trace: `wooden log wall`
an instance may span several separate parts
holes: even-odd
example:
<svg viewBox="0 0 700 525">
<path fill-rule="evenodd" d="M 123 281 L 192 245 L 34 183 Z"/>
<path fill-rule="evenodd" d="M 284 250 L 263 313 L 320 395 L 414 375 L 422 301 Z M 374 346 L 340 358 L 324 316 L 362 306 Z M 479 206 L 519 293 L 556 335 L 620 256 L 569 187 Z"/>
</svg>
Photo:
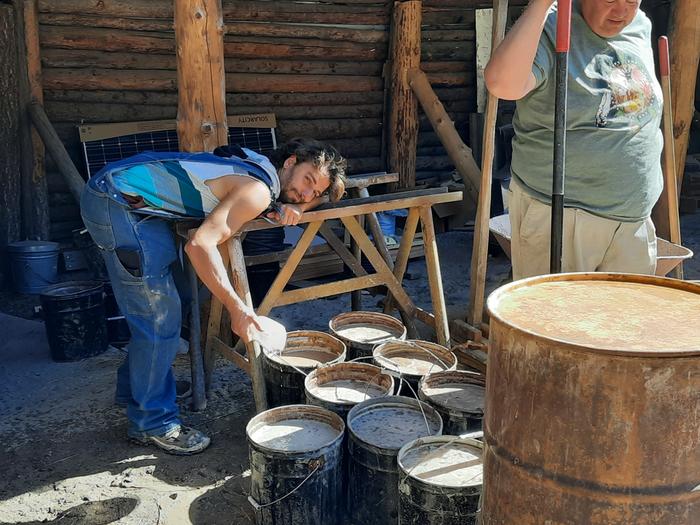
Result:
<svg viewBox="0 0 700 525">
<path fill-rule="evenodd" d="M 227 114 L 274 112 L 277 116 L 279 141 L 303 134 L 334 143 L 349 159 L 351 172 L 385 170 L 381 126 L 384 118 L 384 81 L 382 74 L 387 57 L 392 0 L 325 0 L 314 2 L 248 0 L 223 0 Z M 175 119 L 177 110 L 177 81 L 172 0 L 38 0 L 45 108 L 49 117 L 81 170 L 83 161 L 75 125 L 85 123 Z M 462 136 L 466 139 L 468 113 L 475 110 L 474 69 L 474 7 L 491 5 L 487 0 L 423 0 L 421 64 Z M 454 169 L 426 117 L 421 113 L 416 165 L 418 185 L 447 178 Z M 80 219 L 61 179 L 47 160 L 54 237 L 66 234 Z"/>
</svg>

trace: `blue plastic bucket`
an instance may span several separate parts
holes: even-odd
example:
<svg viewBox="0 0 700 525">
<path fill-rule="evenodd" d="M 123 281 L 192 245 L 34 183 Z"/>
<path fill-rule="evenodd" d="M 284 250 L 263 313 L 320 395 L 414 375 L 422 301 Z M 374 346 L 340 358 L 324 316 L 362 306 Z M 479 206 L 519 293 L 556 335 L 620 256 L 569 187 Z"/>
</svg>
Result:
<svg viewBox="0 0 700 525">
<path fill-rule="evenodd" d="M 47 286 L 57 283 L 58 266 L 59 244 L 55 242 L 28 240 L 15 242 L 8 244 L 7 249 L 9 256 L 10 271 L 12 276 L 15 291 L 22 293 L 35 294 L 41 293 Z"/>
</svg>

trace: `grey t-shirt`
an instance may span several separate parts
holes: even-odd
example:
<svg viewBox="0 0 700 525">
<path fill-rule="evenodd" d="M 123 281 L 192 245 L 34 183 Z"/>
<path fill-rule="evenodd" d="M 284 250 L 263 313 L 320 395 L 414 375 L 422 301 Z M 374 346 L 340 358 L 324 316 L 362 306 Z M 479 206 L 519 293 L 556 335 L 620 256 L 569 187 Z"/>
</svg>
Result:
<svg viewBox="0 0 700 525">
<path fill-rule="evenodd" d="M 581 208 L 601 216 L 622 221 L 637 221 L 649 217 L 663 187 L 660 159 L 663 143 L 660 127 L 662 112 L 662 91 L 655 76 L 651 38 L 651 22 L 640 9 L 634 20 L 617 36 L 605 39 L 595 34 L 582 17 L 578 0 L 574 0 L 569 58 L 565 206 Z M 552 181 L 555 73 L 556 5 L 550 11 L 539 44 L 533 68 L 538 86 L 518 103 L 513 123 L 516 135 L 513 141 L 512 173 L 530 195 L 547 203 L 551 200 Z"/>
</svg>

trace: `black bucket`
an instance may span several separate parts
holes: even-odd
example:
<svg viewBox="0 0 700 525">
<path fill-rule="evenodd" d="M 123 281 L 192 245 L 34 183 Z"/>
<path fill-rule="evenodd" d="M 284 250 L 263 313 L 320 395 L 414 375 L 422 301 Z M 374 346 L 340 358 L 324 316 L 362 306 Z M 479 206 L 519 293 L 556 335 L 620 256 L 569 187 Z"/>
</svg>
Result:
<svg viewBox="0 0 700 525">
<path fill-rule="evenodd" d="M 305 378 L 311 371 L 320 366 L 344 361 L 346 354 L 346 348 L 344 343 L 330 334 L 316 331 L 300 331 L 288 332 L 285 349 L 280 353 L 274 353 L 263 347 L 263 372 L 266 388 L 268 407 L 275 407 L 294 404 L 303 404 L 305 400 L 305 391 L 304 382 Z"/>
<path fill-rule="evenodd" d="M 479 374 L 467 371 L 449 370 L 425 375 L 420 382 L 418 392 L 419 398 L 428 403 L 439 412 L 443 420 L 445 434 L 456 435 L 481 430 L 484 413 L 485 397 L 485 377 Z"/>
<path fill-rule="evenodd" d="M 348 487 L 347 510 L 354 525 L 390 525 L 398 523 L 398 493 L 399 475 L 397 455 L 402 446 L 420 437 L 441 435 L 442 431 L 442 421 L 440 415 L 428 405 L 416 399 L 399 396 L 389 396 L 367 400 L 353 407 L 347 417 L 348 439 Z"/>
<path fill-rule="evenodd" d="M 454 436 L 441 436 L 418 439 L 405 445 L 398 453 L 398 463 L 400 471 L 399 492 L 399 525 L 477 525 L 477 513 L 482 486 L 483 467 L 482 462 L 483 449 L 472 441 L 459 439 Z"/>
<path fill-rule="evenodd" d="M 103 284 L 98 281 L 69 281 L 46 288 L 40 295 L 47 336 L 52 357 L 56 361 L 74 361 L 100 354 L 106 350 L 108 344 L 104 300 Z"/>
<path fill-rule="evenodd" d="M 252 418 L 246 428 L 249 447 L 251 478 L 251 495 L 248 501 L 253 505 L 257 525 L 333 525 L 339 523 L 341 503 L 343 440 L 345 425 L 339 416 L 323 408 L 303 405 L 291 405 L 268 410 Z"/>
</svg>

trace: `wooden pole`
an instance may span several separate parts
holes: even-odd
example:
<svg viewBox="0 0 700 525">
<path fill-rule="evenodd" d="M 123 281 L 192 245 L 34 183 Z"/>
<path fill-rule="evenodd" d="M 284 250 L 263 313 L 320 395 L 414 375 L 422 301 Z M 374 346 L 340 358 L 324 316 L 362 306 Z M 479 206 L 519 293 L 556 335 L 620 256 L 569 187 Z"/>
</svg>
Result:
<svg viewBox="0 0 700 525">
<path fill-rule="evenodd" d="M 658 236 L 667 239 L 676 244 L 681 244 L 681 236 L 678 203 L 678 191 L 676 171 L 677 167 L 674 150 L 675 143 L 673 135 L 672 92 L 670 80 L 670 69 L 669 46 L 667 37 L 663 36 L 659 38 L 659 66 L 663 96 L 663 134 L 664 138 L 663 161 L 664 188 L 655 208 L 653 215 Z M 674 277 L 681 279 L 683 278 L 682 264 L 674 268 Z"/>
<path fill-rule="evenodd" d="M 471 263 L 470 296 L 470 306 L 468 322 L 471 326 L 479 329 L 482 321 L 484 304 L 487 258 L 488 254 L 489 225 L 491 202 L 491 187 L 494 153 L 495 130 L 498 108 L 498 98 L 489 92 L 487 100 L 483 139 L 481 180 L 473 244 Z M 496 49 L 504 37 L 508 11 L 508 0 L 494 0 L 494 19 L 492 51 Z"/>
<path fill-rule="evenodd" d="M 35 129 L 27 129 L 23 138 L 27 143 L 22 147 L 25 158 L 23 162 L 22 206 L 25 237 L 35 239 L 48 239 L 50 223 L 47 182 L 45 172 L 45 155 L 44 146 L 40 137 Z M 29 96 L 24 102 L 25 109 L 31 103 L 43 104 L 43 96 L 37 0 L 24 0 L 21 7 L 22 25 L 24 36 L 24 48 L 26 55 L 26 76 L 22 81 Z M 28 123 L 29 118 L 25 117 Z"/>
<path fill-rule="evenodd" d="M 694 112 L 694 103 L 695 87 L 700 57 L 700 11 L 697 0 L 676 0 L 672 5 L 672 9 L 670 22 L 671 84 L 672 110 L 673 109 L 677 184 L 679 191 L 683 178 L 690 130 Z"/>
<path fill-rule="evenodd" d="M 0 49 L 5 50 L 0 55 L 0 71 L 5 72 L 0 78 L 0 127 L 0 248 L 21 238 L 21 215 L 19 203 L 21 193 L 20 146 L 17 140 L 21 124 L 20 98 L 18 81 L 19 57 L 16 42 L 16 14 L 11 5 L 0 4 Z M 0 268 L 0 277 L 4 269 Z"/>
<path fill-rule="evenodd" d="M 418 69 L 413 69 L 408 72 L 409 84 L 416 95 L 422 107 L 451 160 L 462 177 L 465 185 L 464 194 L 472 203 L 478 203 L 479 188 L 481 183 L 481 172 L 475 161 L 471 150 L 461 139 L 453 123 L 431 86 L 425 73 Z"/>
<path fill-rule="evenodd" d="M 391 51 L 388 84 L 389 82 L 389 108 L 388 121 L 384 131 L 387 138 L 388 167 L 390 171 L 399 173 L 399 181 L 397 185 L 392 185 L 392 190 L 415 187 L 416 151 L 419 124 L 416 98 L 408 84 L 407 71 L 419 67 L 421 48 L 421 20 L 422 4 L 421 0 L 408 0 L 394 2 L 390 47 Z"/>
<path fill-rule="evenodd" d="M 180 149 L 187 152 L 203 151 L 212 151 L 218 146 L 228 144 L 225 93 L 226 89 L 225 80 L 223 40 L 224 25 L 222 15 L 221 0 L 174 0 L 174 20 L 177 58 L 178 102 L 177 129 Z"/>
</svg>

